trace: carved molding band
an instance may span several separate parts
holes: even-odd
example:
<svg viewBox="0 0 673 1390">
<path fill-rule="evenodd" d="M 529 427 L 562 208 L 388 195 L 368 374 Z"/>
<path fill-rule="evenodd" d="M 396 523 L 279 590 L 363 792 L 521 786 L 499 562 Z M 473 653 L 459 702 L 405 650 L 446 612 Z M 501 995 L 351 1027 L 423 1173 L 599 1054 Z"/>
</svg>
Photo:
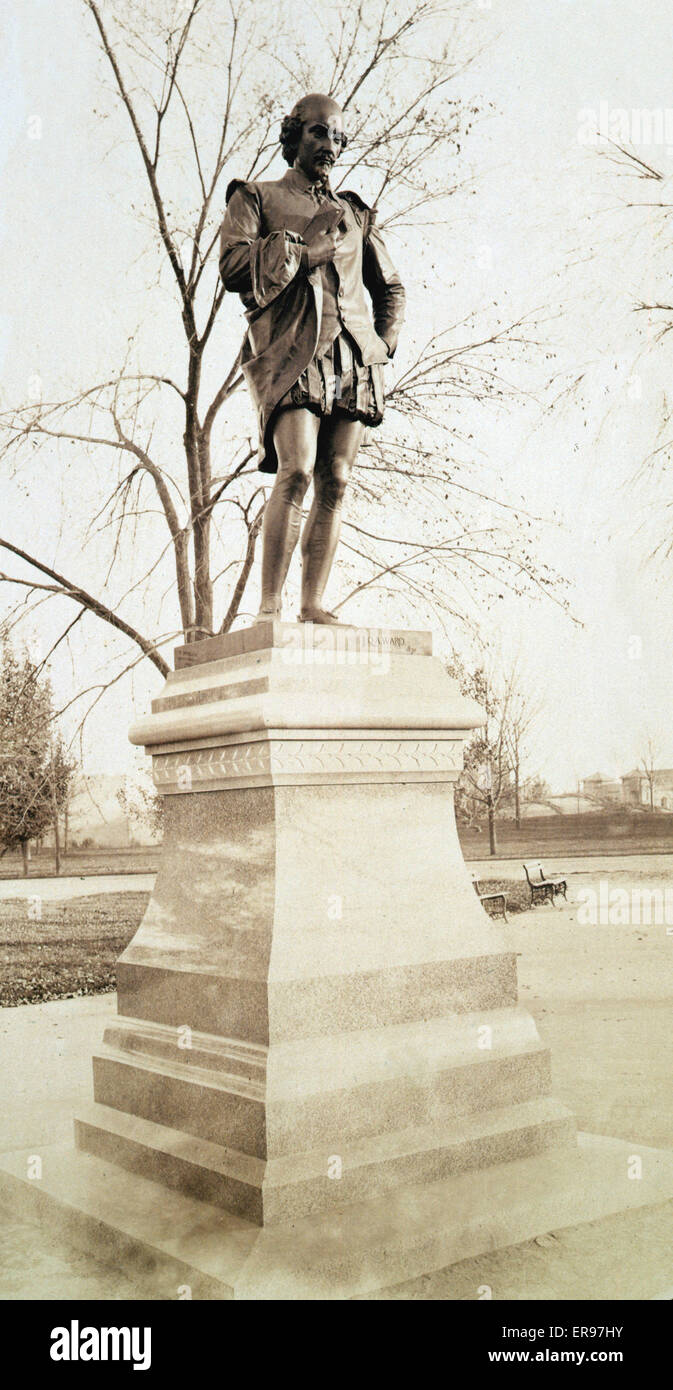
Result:
<svg viewBox="0 0 673 1390">
<path fill-rule="evenodd" d="M 227 785 L 264 785 L 276 782 L 293 783 L 339 780 L 396 780 L 405 773 L 417 780 L 453 780 L 462 767 L 462 739 L 354 739 L 339 740 L 258 740 L 253 742 L 155 755 L 153 759 L 154 782 L 160 792 L 170 794 L 200 790 L 215 790 Z"/>
</svg>

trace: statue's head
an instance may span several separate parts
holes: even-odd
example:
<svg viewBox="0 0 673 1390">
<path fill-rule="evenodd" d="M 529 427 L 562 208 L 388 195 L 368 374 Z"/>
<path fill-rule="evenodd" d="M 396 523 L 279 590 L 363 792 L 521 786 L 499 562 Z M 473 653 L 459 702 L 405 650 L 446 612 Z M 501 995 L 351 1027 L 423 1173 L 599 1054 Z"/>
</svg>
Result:
<svg viewBox="0 0 673 1390">
<path fill-rule="evenodd" d="M 308 94 L 299 100 L 281 124 L 281 143 L 283 155 L 288 164 L 301 169 L 310 179 L 315 180 L 326 177 L 348 141 L 343 129 L 343 115 L 340 107 L 332 98 L 319 94 Z"/>
</svg>

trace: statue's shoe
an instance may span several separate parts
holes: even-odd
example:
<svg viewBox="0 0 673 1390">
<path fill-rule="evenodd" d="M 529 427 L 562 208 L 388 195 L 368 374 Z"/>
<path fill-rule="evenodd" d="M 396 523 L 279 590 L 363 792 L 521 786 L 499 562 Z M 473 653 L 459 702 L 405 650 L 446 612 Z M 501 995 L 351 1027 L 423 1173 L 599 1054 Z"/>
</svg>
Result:
<svg viewBox="0 0 673 1390">
<path fill-rule="evenodd" d="M 253 620 L 252 626 L 257 625 L 270 621 L 281 619 L 282 613 L 280 609 L 275 610 L 260 610 L 260 611 Z"/>
<path fill-rule="evenodd" d="M 317 607 L 315 608 L 303 608 L 300 614 L 299 621 L 327 625 L 342 626 L 335 614 Z"/>
</svg>

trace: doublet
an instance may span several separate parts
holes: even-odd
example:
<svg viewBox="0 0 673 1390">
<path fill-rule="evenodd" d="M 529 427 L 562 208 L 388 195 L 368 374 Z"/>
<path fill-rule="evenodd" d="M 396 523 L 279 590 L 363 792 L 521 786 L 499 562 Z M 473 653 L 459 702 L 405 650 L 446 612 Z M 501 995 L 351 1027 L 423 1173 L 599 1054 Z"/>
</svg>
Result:
<svg viewBox="0 0 673 1390">
<path fill-rule="evenodd" d="M 249 325 L 241 353 L 241 366 L 257 410 L 260 439 L 259 468 L 275 473 L 278 464 L 266 428 L 276 405 L 298 380 L 310 362 L 328 348 L 344 327 L 353 339 L 364 367 L 387 362 L 394 353 L 404 312 L 405 292 L 375 223 L 375 215 L 355 193 L 334 193 L 325 187 L 322 196 L 340 205 L 342 238 L 336 258 L 327 266 L 308 270 L 306 248 L 302 235 L 320 205 L 321 194 L 300 170 L 290 169 L 279 181 L 233 181 L 227 191 L 228 205 L 221 232 L 219 269 L 226 289 L 240 294 Z"/>
</svg>

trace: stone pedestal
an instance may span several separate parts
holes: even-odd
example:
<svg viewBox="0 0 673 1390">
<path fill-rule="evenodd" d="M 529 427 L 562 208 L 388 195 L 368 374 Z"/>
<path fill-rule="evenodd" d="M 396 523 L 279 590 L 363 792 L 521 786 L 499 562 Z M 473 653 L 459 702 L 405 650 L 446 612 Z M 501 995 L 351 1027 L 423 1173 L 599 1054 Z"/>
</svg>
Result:
<svg viewBox="0 0 673 1390">
<path fill-rule="evenodd" d="M 78 1148 L 267 1228 L 336 1212 L 392 1194 L 399 1210 L 406 1188 L 575 1144 L 573 1117 L 550 1097 L 550 1059 L 530 1016 L 517 1004 L 516 963 L 500 926 L 483 912 L 463 861 L 455 826 L 452 789 L 462 767 L 462 742 L 483 717 L 432 656 L 430 634 L 273 623 L 180 649 L 164 690 L 130 736 L 152 755 L 156 785 L 165 796 L 166 827 L 159 874 L 144 920 L 118 964 L 118 1017 L 94 1059 L 94 1107 L 75 1122 Z"/>
</svg>

